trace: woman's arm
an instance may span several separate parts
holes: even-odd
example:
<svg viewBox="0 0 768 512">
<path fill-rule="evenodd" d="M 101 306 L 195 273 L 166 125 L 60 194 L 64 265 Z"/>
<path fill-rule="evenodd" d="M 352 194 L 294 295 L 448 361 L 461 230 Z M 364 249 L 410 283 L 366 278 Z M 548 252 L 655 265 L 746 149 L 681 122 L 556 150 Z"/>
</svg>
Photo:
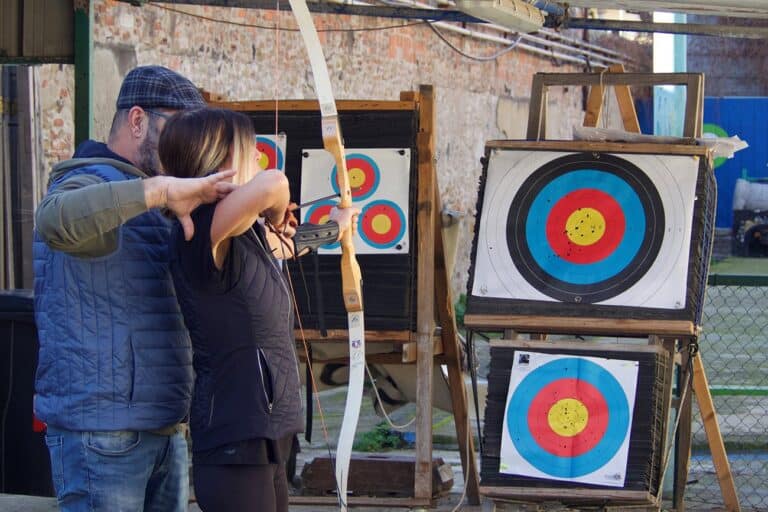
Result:
<svg viewBox="0 0 768 512">
<path fill-rule="evenodd" d="M 211 244 L 215 266 L 221 269 L 229 249 L 231 238 L 240 235 L 249 229 L 261 214 L 274 224 L 278 225 L 283 221 L 289 202 L 290 196 L 287 177 L 281 172 L 276 170 L 261 171 L 247 183 L 232 192 L 217 204 L 211 226 Z"/>
</svg>

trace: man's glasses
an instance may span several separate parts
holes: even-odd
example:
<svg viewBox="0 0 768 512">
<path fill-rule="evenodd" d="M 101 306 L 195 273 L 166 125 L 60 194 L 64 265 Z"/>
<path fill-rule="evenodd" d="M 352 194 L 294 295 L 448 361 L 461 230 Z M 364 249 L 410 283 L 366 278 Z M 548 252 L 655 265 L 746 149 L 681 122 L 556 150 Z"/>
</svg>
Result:
<svg viewBox="0 0 768 512">
<path fill-rule="evenodd" d="M 164 119 L 167 120 L 173 115 L 161 112 L 156 110 L 150 109 L 142 109 L 146 112 L 150 114 L 155 115 Z"/>
</svg>

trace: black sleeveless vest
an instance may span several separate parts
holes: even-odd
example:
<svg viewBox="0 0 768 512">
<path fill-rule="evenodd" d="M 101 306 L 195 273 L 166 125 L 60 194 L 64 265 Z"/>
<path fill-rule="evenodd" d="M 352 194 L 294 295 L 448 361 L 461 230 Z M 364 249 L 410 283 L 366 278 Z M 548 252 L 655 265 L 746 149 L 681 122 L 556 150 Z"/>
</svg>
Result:
<svg viewBox="0 0 768 512">
<path fill-rule="evenodd" d="M 195 381 L 190 420 L 194 451 L 208 450 L 227 443 L 256 438 L 279 439 L 303 430 L 299 375 L 293 337 L 293 307 L 287 285 L 276 261 L 268 250 L 262 227 L 256 223 L 249 231 L 231 240 L 228 257 L 240 267 L 236 273 L 239 277 L 227 290 L 210 291 L 197 286 L 186 276 L 178 263 L 179 250 L 183 250 L 183 237 L 178 222 L 174 229 L 171 267 L 178 297 L 193 344 Z"/>
</svg>

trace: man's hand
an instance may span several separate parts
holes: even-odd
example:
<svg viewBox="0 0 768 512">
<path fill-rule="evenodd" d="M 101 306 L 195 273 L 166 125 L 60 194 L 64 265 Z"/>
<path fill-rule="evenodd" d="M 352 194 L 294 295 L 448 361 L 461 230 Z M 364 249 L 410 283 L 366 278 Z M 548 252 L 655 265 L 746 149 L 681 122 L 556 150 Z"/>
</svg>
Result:
<svg viewBox="0 0 768 512">
<path fill-rule="evenodd" d="M 360 209 L 353 207 L 343 208 L 333 207 L 329 214 L 329 219 L 338 223 L 339 227 L 339 231 L 338 240 L 340 240 L 348 229 L 352 229 L 352 235 L 354 236 L 357 231 L 358 217 L 360 213 Z"/>
<path fill-rule="evenodd" d="M 164 207 L 175 213 L 183 228 L 186 240 L 190 240 L 194 233 L 194 226 L 190 216 L 191 212 L 201 204 L 213 202 L 222 198 L 237 187 L 227 180 L 236 174 L 234 170 L 227 170 L 201 178 L 178 178 L 166 176 L 159 176 L 143 180 L 146 204 L 148 208 Z"/>
</svg>

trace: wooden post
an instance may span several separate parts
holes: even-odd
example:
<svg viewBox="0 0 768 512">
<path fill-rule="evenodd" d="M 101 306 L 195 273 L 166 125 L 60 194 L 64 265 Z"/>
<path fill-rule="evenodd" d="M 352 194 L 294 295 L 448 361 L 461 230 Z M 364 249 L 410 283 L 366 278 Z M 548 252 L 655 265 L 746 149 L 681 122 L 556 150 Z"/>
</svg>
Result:
<svg viewBox="0 0 768 512">
<path fill-rule="evenodd" d="M 431 464 L 432 446 L 432 385 L 434 361 L 432 340 L 435 326 L 434 291 L 434 260 L 435 222 L 436 214 L 434 202 L 435 192 L 435 182 L 433 174 L 435 113 L 434 109 L 433 87 L 421 85 L 419 93 L 419 131 L 417 135 L 418 161 L 417 218 L 418 249 L 417 286 L 417 342 L 416 382 L 417 396 L 423 398 L 417 403 L 416 420 L 416 461 L 414 491 L 414 498 L 432 498 Z"/>
<path fill-rule="evenodd" d="M 471 505 L 479 505 L 479 479 L 473 437 L 469 419 L 466 388 L 461 367 L 461 361 L 452 295 L 450 285 L 450 276 L 446 267 L 442 229 L 440 216 L 435 216 L 435 298 L 444 351 L 448 361 L 448 373 L 453 412 L 458 444 L 466 485 L 466 494 Z M 434 203 L 438 212 L 442 210 L 441 201 L 438 189 L 436 185 Z"/>
</svg>

